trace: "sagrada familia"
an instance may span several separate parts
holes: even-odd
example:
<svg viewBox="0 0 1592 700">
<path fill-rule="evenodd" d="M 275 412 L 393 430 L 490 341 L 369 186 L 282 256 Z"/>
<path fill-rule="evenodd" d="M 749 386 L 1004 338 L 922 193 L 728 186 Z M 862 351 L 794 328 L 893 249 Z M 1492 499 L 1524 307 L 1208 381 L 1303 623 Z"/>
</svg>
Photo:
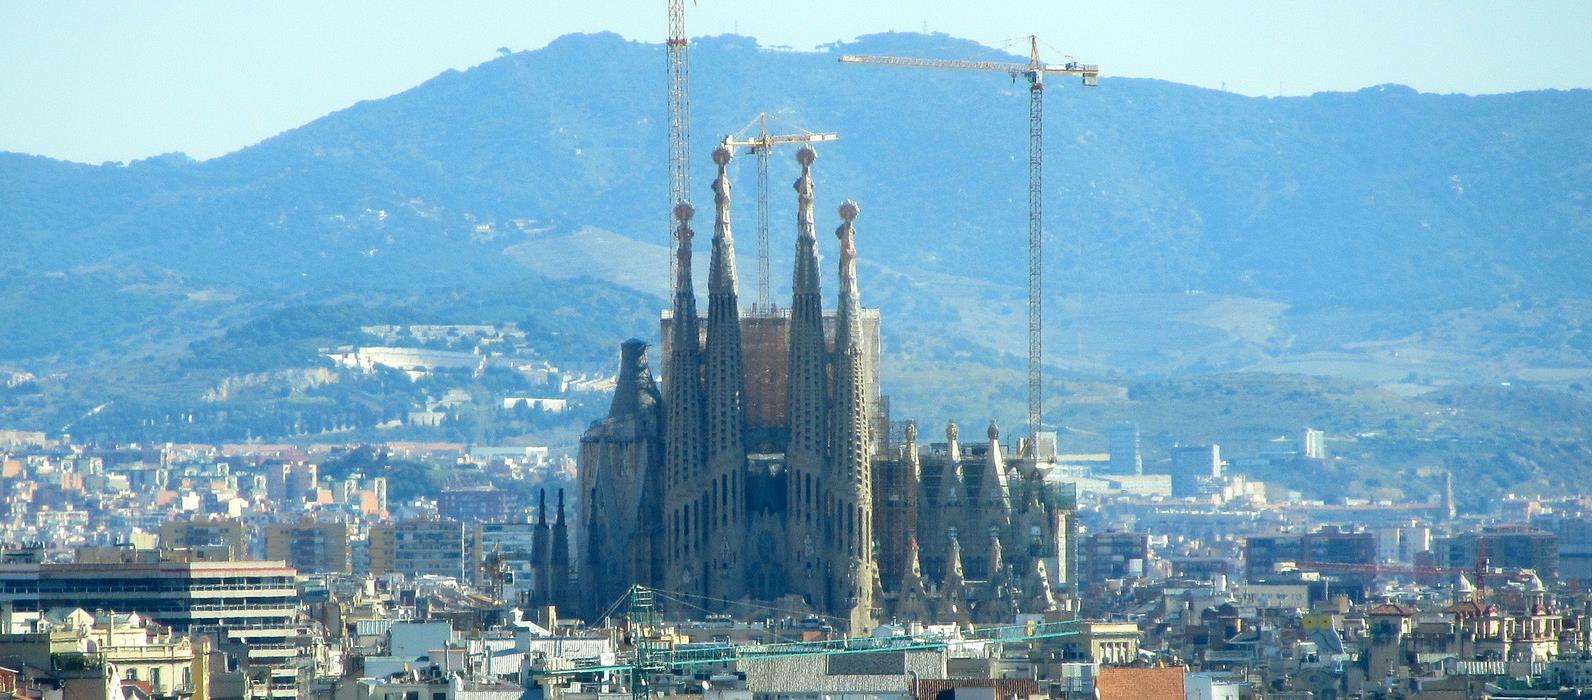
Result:
<svg viewBox="0 0 1592 700">
<path fill-rule="evenodd" d="M 812 170 L 817 154 L 808 146 L 797 152 L 797 232 L 790 308 L 742 310 L 738 298 L 728 165 L 731 153 L 716 149 L 715 212 L 705 318 L 699 314 L 692 276 L 693 208 L 683 202 L 674 209 L 677 265 L 672 308 L 662 319 L 662 392 L 649 367 L 646 342 L 633 339 L 623 343 L 615 393 L 607 417 L 592 424 L 581 439 L 575 572 L 560 602 L 589 617 L 599 615 L 636 583 L 654 588 L 679 612 L 712 611 L 761 618 L 801 611 L 838 620 L 856 634 L 889 619 L 956 622 L 1011 620 L 1016 613 L 1054 610 L 1057 594 L 1072 577 L 1072 499 L 1045 482 L 1043 441 L 1022 440 L 1013 456 L 1005 456 L 993 421 L 984 444 L 962 444 L 955 422 L 947 425 L 945 442 L 919 448 L 916 425 L 907 422 L 894 442 L 878 381 L 879 313 L 860 304 L 855 223 L 860 208 L 848 199 L 839 209 L 838 301 L 832 312 L 823 310 Z"/>
</svg>

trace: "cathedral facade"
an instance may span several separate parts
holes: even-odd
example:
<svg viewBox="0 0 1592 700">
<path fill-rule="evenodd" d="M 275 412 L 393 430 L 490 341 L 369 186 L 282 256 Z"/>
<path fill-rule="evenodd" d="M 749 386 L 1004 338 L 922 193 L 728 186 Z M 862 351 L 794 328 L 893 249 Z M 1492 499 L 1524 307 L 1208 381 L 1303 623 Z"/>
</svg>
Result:
<svg viewBox="0 0 1592 700">
<path fill-rule="evenodd" d="M 920 456 L 915 427 L 908 425 L 902 445 L 890 445 L 878 387 L 879 316 L 861 306 L 856 268 L 856 205 L 849 201 L 840 206 L 838 292 L 833 312 L 823 310 L 812 173 L 816 153 L 806 146 L 797 153 L 797 237 L 789 309 L 743 313 L 738 296 L 726 148 L 715 150 L 714 215 L 706 315 L 698 312 L 692 274 L 693 211 L 687 203 L 675 207 L 677 275 L 672 309 L 664 316 L 662 389 L 653 377 L 643 341 L 626 341 L 610 414 L 587 429 L 581 443 L 577 581 L 563 601 L 589 617 L 600 614 L 635 582 L 662 590 L 666 601 L 684 608 L 763 617 L 771 610 L 804 610 L 839 620 L 857 634 L 890 617 L 953 620 L 975 614 L 1004 618 L 1017 609 L 1041 609 L 1054 587 L 1045 576 L 1068 558 L 1058 534 L 1066 529 L 1063 511 L 1046 495 L 1042 472 L 1003 458 L 994 424 L 982 449 L 961 448 L 952 424 L 947 446 L 935 444 Z M 766 605 L 763 613 L 739 606 Z"/>
</svg>

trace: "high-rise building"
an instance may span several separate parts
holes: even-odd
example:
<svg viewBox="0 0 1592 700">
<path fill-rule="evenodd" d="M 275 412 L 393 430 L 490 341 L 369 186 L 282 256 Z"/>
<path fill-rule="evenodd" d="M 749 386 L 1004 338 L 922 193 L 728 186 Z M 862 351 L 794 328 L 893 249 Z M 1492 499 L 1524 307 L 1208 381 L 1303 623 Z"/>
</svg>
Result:
<svg viewBox="0 0 1592 700">
<path fill-rule="evenodd" d="M 305 520 L 293 523 L 274 523 L 267 525 L 265 533 L 267 559 L 284 561 L 297 570 L 306 573 L 349 573 L 351 569 L 351 547 L 346 524 L 338 522 L 317 522 Z"/>
<path fill-rule="evenodd" d="M 297 698 L 308 679 L 302 675 L 297 660 L 309 658 L 309 650 L 299 647 L 305 637 L 297 622 L 299 610 L 295 570 L 279 562 L 221 561 L 163 561 L 154 552 L 123 549 L 121 560 L 90 563 L 0 565 L 0 602 L 20 612 L 41 612 L 56 608 L 134 612 L 191 637 L 209 636 L 219 649 L 236 657 L 245 668 L 257 672 L 263 683 L 256 693 L 275 699 Z"/>
<path fill-rule="evenodd" d="M 1173 497 L 1197 496 L 1201 493 L 1206 482 L 1221 477 L 1222 467 L 1219 444 L 1191 446 L 1174 446 L 1171 451 L 1171 476 Z"/>
<path fill-rule="evenodd" d="M 309 496 L 318 483 L 318 466 L 310 463 L 296 462 L 272 465 L 267 471 L 267 491 L 272 499 L 299 503 Z"/>
<path fill-rule="evenodd" d="M 470 580 L 474 564 L 469 557 L 464 525 L 458 521 L 446 520 L 406 520 L 390 524 L 376 525 L 370 528 L 371 573 L 377 575 L 400 574 L 411 578 L 424 575 L 447 576 L 463 582 Z"/>
<path fill-rule="evenodd" d="M 1437 540 L 1433 545 L 1439 566 L 1473 570 L 1479 560 L 1485 560 L 1487 566 L 1509 569 L 1531 569 L 1542 581 L 1550 583 L 1559 578 L 1559 543 L 1556 533 L 1518 524 L 1488 526 L 1478 531 L 1468 532 Z"/>
<path fill-rule="evenodd" d="M 171 520 L 160 523 L 160 546 L 164 549 L 190 549 L 206 547 L 222 547 L 232 559 L 245 559 L 247 554 L 242 523 L 234 519 L 213 518 L 215 519 Z"/>
<path fill-rule="evenodd" d="M 509 519 L 512 503 L 511 494 L 490 485 L 484 486 L 446 488 L 438 497 L 438 512 L 443 518 L 468 523 L 493 522 L 503 522 Z"/>
<path fill-rule="evenodd" d="M 1140 446 L 1140 438 L 1138 426 L 1131 422 L 1122 422 L 1113 426 L 1109 433 L 1109 459 L 1110 471 L 1115 474 L 1126 474 L 1139 475 L 1144 474 Z"/>
<path fill-rule="evenodd" d="M 1324 526 L 1317 531 L 1303 534 L 1246 537 L 1244 548 L 1244 572 L 1247 580 L 1257 582 L 1273 575 L 1280 564 L 1287 562 L 1299 571 L 1313 571 L 1334 575 L 1346 583 L 1358 586 L 1369 584 L 1372 576 L 1364 570 L 1377 562 L 1378 547 L 1375 533 L 1363 530 L 1353 530 L 1332 526 Z"/>
<path fill-rule="evenodd" d="M 1301 431 L 1299 453 L 1302 458 L 1319 460 L 1326 458 L 1325 435 L 1324 431 L 1307 427 Z"/>
<path fill-rule="evenodd" d="M 1089 535 L 1079 547 L 1079 562 L 1084 571 L 1083 580 L 1090 584 L 1099 584 L 1107 580 L 1140 577 L 1148 575 L 1146 569 L 1150 563 L 1149 535 L 1145 533 L 1127 532 L 1102 532 Z"/>
</svg>

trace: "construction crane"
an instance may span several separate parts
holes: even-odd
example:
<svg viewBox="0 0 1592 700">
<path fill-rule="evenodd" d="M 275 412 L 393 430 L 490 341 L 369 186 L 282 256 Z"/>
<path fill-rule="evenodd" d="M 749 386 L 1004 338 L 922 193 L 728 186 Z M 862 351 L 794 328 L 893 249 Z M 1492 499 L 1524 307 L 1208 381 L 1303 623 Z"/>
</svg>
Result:
<svg viewBox="0 0 1592 700">
<path fill-rule="evenodd" d="M 772 310 L 770 299 L 770 286 L 768 218 L 768 175 L 771 150 L 777 145 L 798 143 L 805 144 L 838 140 L 839 134 L 830 132 L 813 132 L 798 128 L 799 133 L 774 135 L 768 132 L 769 114 L 762 112 L 738 132 L 724 137 L 721 144 L 727 148 L 745 147 L 748 153 L 757 155 L 758 193 L 757 209 L 758 215 L 758 295 L 755 310 L 766 313 Z M 755 125 L 757 133 L 748 135 Z"/>
<path fill-rule="evenodd" d="M 1052 621 L 1033 621 L 1019 625 L 992 625 L 961 629 L 956 636 L 927 632 L 874 637 L 847 637 L 817 641 L 750 644 L 695 644 L 678 647 L 666 639 L 657 606 L 657 597 L 669 597 L 665 592 L 637 585 L 626 593 L 626 621 L 632 648 L 612 663 L 572 664 L 555 667 L 533 667 L 529 672 L 532 677 L 563 677 L 614 672 L 626 674 L 633 700 L 645 700 L 651 696 L 651 676 L 674 669 L 735 663 L 739 661 L 815 655 L 840 655 L 950 648 L 963 645 L 1017 643 L 1077 636 L 1084 633 L 1087 623 L 1080 620 Z"/>
<path fill-rule="evenodd" d="M 1014 81 L 1020 77 L 1028 81 L 1030 89 L 1029 132 L 1030 137 L 1029 168 L 1029 313 L 1028 404 L 1029 449 L 1037 460 L 1037 437 L 1041 424 L 1042 337 L 1041 282 L 1043 143 L 1043 91 L 1045 74 L 1079 75 L 1084 86 L 1098 86 L 1099 66 L 1081 64 L 1070 59 L 1060 66 L 1040 61 L 1037 36 L 1029 35 L 1030 56 L 1027 64 L 968 60 L 953 60 L 871 55 L 842 55 L 839 60 L 843 63 L 873 64 L 930 68 L 994 71 L 1007 73 Z"/>
<path fill-rule="evenodd" d="M 688 82 L 688 44 L 684 27 L 684 0 L 668 0 L 668 33 L 666 44 L 668 71 L 668 104 L 670 201 L 667 208 L 668 245 L 665 252 L 669 260 L 668 289 L 673 290 L 677 280 L 675 248 L 675 223 L 672 212 L 677 204 L 690 201 L 689 119 L 690 113 Z"/>
</svg>

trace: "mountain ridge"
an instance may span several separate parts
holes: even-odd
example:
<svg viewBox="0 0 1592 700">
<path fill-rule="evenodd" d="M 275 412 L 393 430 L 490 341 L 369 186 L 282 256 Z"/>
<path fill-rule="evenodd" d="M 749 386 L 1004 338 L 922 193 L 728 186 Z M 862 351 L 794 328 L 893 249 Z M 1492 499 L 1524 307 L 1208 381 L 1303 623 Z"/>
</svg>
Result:
<svg viewBox="0 0 1592 700">
<path fill-rule="evenodd" d="M 1365 443 L 1352 461 L 1391 483 L 1442 463 L 1501 486 L 1584 482 L 1587 429 L 1565 416 L 1584 414 L 1592 378 L 1592 164 L 1592 90 L 1441 96 L 1390 85 L 1303 97 L 1250 97 L 1152 79 L 1108 77 L 1097 90 L 1055 82 L 1046 103 L 1046 418 L 1087 438 L 1131 418 L 1163 444 L 1200 436 L 1242 449 L 1310 424 Z M 369 439 L 462 386 L 477 399 L 440 427 L 402 429 L 426 439 L 570 441 L 600 400 L 553 424 L 496 415 L 498 393 L 541 389 L 510 373 L 409 379 L 336 370 L 323 356 L 328 348 L 370 342 L 360 324 L 512 324 L 525 334 L 525 356 L 602 372 L 623 337 L 656 338 L 668 252 L 662 47 L 603 34 L 574 36 L 437 77 L 390 97 L 366 100 L 222 157 L 198 161 L 176 153 L 105 166 L 0 152 L 0 309 L 0 362 L 17 385 L 0 389 L 0 422 L 109 440 Z M 857 198 L 863 302 L 884 311 L 884 383 L 894 411 L 923 421 L 1021 416 L 1026 352 L 1026 88 L 998 75 L 839 65 L 840 52 L 1012 60 L 1010 55 L 945 35 L 880 34 L 803 53 L 765 48 L 742 36 L 707 37 L 693 44 L 693 196 L 705 213 L 716 137 L 769 110 L 784 123 L 842 134 L 817 161 L 818 227 L 832 231 L 841 199 Z M 769 197 L 775 302 L 785 297 L 793 231 L 792 152 L 774 156 Z M 742 154 L 731 165 L 736 230 L 744 257 L 754 251 L 755 160 Z M 743 304 L 752 299 L 754 265 L 742 263 Z M 825 232 L 819 244 L 831 274 L 836 240 Z M 293 381 L 307 372 L 338 379 L 315 387 Z"/>
<path fill-rule="evenodd" d="M 1340 310 L 1416 315 L 1504 303 L 1592 297 L 1592 135 L 1572 125 L 1592 108 L 1592 91 L 1539 91 L 1481 96 L 1429 94 L 1387 85 L 1301 97 L 1250 97 L 1151 79 L 1110 77 L 1097 90 L 1056 83 L 1047 97 L 1046 288 L 1051 304 L 1079 294 L 1208 293 L 1281 301 L 1300 313 Z M 13 233 L 2 270 L 147 269 L 262 299 L 363 289 L 410 292 L 439 287 L 483 288 L 539 275 L 528 261 L 545 237 L 595 228 L 645 244 L 660 260 L 632 257 L 561 276 L 664 277 L 663 86 L 648 69 L 663 63 L 663 47 L 600 33 L 560 37 L 545 47 L 442 73 L 407 91 L 355 104 L 227 155 L 202 161 L 168 153 L 122 165 L 86 165 L 0 152 L 0 229 Z M 947 36 L 889 32 L 804 52 L 763 48 L 750 38 L 726 35 L 694 42 L 694 193 L 707 200 L 709 137 L 768 109 L 790 124 L 842 132 L 841 142 L 823 145 L 817 169 L 821 227 L 834 225 L 833 206 L 846 196 L 862 201 L 862 257 L 893 272 L 869 293 L 892 313 L 923 309 L 924 280 L 961 278 L 1020 294 L 1026 249 L 1025 89 L 996 75 L 837 64 L 842 51 L 1012 60 L 1010 54 Z M 793 203 L 779 181 L 795 174 L 787 154 L 776 154 L 770 203 L 776 291 L 785 281 Z M 754 201 L 749 157 L 731 163 L 738 229 L 749 238 Z"/>
</svg>

